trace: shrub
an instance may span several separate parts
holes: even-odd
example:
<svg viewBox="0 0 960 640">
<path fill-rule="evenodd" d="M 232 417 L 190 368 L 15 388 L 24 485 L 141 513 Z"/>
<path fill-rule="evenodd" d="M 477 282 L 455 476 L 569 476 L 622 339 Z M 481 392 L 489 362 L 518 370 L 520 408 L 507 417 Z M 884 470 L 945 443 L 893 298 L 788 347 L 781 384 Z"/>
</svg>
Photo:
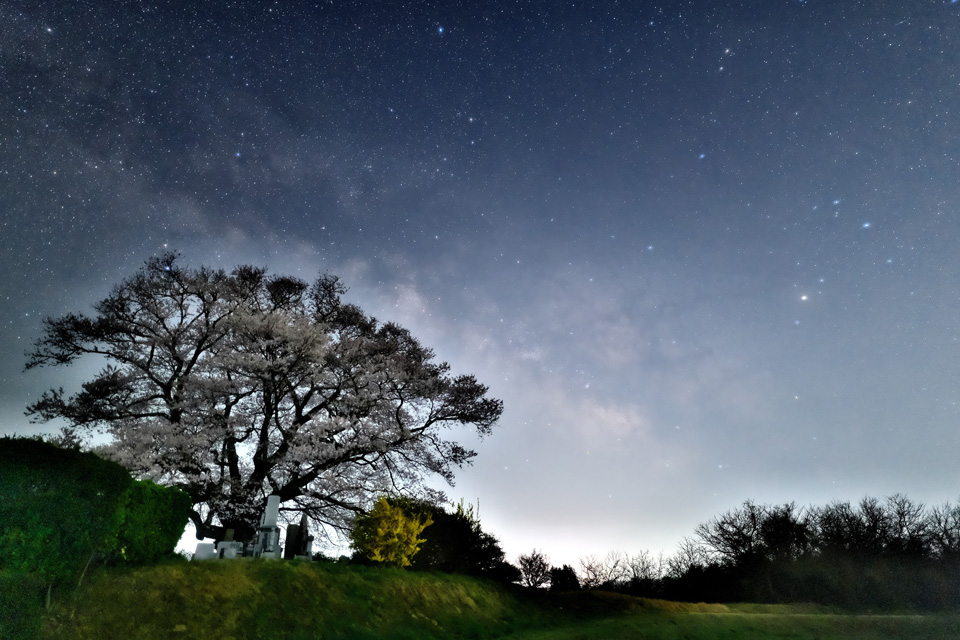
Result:
<svg viewBox="0 0 960 640">
<path fill-rule="evenodd" d="M 502 583 L 520 582 L 521 578 L 520 570 L 505 561 L 505 555 L 496 537 L 482 530 L 479 520 L 472 505 L 458 504 L 452 512 L 433 504 L 408 498 L 389 498 L 390 502 L 404 510 L 409 516 L 431 517 L 433 524 L 423 532 L 424 541 L 419 551 L 413 559 L 411 567 L 417 570 L 436 571 L 486 577 Z"/>
<path fill-rule="evenodd" d="M 351 534 L 352 545 L 359 555 L 376 563 L 398 567 L 405 567 L 411 565 L 411 560 L 425 540 L 419 537 L 423 530 L 432 523 L 432 519 L 428 514 L 425 518 L 415 515 L 408 515 L 398 506 L 393 505 L 387 498 L 380 498 L 370 512 L 357 518 L 354 528 Z"/>
<path fill-rule="evenodd" d="M 186 525 L 192 508 L 192 502 L 188 494 L 176 488 L 161 486 L 147 480 L 132 482 L 120 498 L 117 529 L 113 552 L 124 561 L 135 564 L 151 563 L 173 554 Z"/>
<path fill-rule="evenodd" d="M 78 576 L 96 555 L 108 552 L 116 535 L 119 498 L 132 482 L 128 472 L 119 465 L 90 453 L 60 448 L 40 440 L 4 438 L 0 440 L 0 572 L 28 577 L 46 586 L 48 594 L 54 585 Z"/>
</svg>

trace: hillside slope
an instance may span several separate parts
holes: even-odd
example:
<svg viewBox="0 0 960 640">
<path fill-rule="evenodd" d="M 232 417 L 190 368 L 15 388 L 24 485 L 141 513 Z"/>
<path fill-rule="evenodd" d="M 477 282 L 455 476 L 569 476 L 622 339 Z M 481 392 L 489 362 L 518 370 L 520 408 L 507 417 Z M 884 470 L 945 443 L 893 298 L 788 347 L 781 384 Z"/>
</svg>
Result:
<svg viewBox="0 0 960 640">
<path fill-rule="evenodd" d="M 240 560 L 169 564 L 132 570 L 103 572 L 91 579 L 77 596 L 75 605 L 65 606 L 46 624 L 45 635 L 50 638 L 104 640 L 159 640 L 167 638 L 199 640 L 276 640 L 346 638 L 485 638 L 501 636 L 536 623 L 542 615 L 494 583 L 461 576 L 368 568 L 328 563 L 284 562 Z"/>
</svg>

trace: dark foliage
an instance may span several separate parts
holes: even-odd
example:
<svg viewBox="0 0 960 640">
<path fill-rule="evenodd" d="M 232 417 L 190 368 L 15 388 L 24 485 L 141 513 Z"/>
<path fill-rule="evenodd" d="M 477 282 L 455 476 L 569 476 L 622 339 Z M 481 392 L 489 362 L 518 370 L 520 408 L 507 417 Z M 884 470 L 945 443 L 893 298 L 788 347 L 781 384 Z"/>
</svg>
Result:
<svg viewBox="0 0 960 640">
<path fill-rule="evenodd" d="M 535 549 L 530 553 L 519 556 L 518 563 L 522 578 L 522 584 L 527 587 L 534 588 L 549 586 L 551 573 L 551 567 L 548 558 L 540 551 Z"/>
<path fill-rule="evenodd" d="M 0 571 L 0 638 L 7 640 L 28 640 L 39 636 L 43 615 L 42 599 L 37 595 L 44 589 L 42 583 L 35 577 L 23 574 Z"/>
<path fill-rule="evenodd" d="M 580 589 L 580 583 L 575 570 L 570 566 L 566 564 L 560 567 L 552 567 L 550 571 L 550 591 L 574 591 Z"/>
<path fill-rule="evenodd" d="M 112 552 L 123 562 L 134 564 L 151 563 L 173 555 L 177 544 L 182 536 L 192 508 L 192 502 L 189 496 L 177 488 L 160 486 L 150 481 L 133 481 L 121 496 L 119 505 L 118 528 Z"/>
<path fill-rule="evenodd" d="M 960 607 L 960 505 L 946 505 L 930 509 L 899 494 L 883 500 L 865 498 L 856 505 L 840 501 L 821 507 L 799 509 L 792 503 L 770 506 L 748 502 L 697 527 L 695 539 L 687 540 L 683 557 L 674 562 L 675 569 L 658 580 L 615 585 L 619 590 L 642 595 L 690 601 L 814 602 L 856 610 L 877 609 L 943 610 Z"/>
<path fill-rule="evenodd" d="M 472 506 L 459 505 L 452 511 L 447 511 L 443 507 L 408 498 L 390 498 L 391 503 L 401 507 L 408 515 L 431 518 L 433 523 L 422 532 L 421 537 L 425 539 L 416 555 L 412 559 L 411 569 L 427 571 L 439 571 L 486 577 L 504 583 L 519 582 L 520 570 L 505 561 L 505 555 L 496 537 L 483 531 Z"/>
<path fill-rule="evenodd" d="M 0 440 L 0 572 L 25 576 L 51 587 L 69 580 L 75 580 L 92 558 L 108 554 L 116 538 L 120 497 L 132 482 L 128 472 L 121 466 L 90 453 L 60 448 L 40 440 L 5 438 Z"/>
</svg>

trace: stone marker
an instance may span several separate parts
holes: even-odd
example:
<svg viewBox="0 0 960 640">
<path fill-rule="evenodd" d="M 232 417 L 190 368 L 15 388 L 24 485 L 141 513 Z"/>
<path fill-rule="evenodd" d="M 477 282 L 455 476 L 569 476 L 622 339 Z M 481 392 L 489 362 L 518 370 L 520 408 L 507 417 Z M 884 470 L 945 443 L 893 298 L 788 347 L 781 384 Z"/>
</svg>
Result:
<svg viewBox="0 0 960 640">
<path fill-rule="evenodd" d="M 217 552 L 214 543 L 201 542 L 197 544 L 196 550 L 193 556 L 193 560 L 198 560 L 217 559 Z"/>
<path fill-rule="evenodd" d="M 244 548 L 242 542 L 230 540 L 232 541 L 222 541 L 218 543 L 217 548 L 216 557 L 220 559 L 232 559 L 243 555 Z"/>
<path fill-rule="evenodd" d="M 294 559 L 298 553 L 299 545 L 299 541 L 300 525 L 291 524 L 287 527 L 283 553 L 283 559 Z"/>
<path fill-rule="evenodd" d="M 277 526 L 280 499 L 278 495 L 273 494 L 268 497 L 267 505 L 259 529 L 257 543 L 254 548 L 254 556 L 269 558 L 280 558 L 280 530 Z"/>
<path fill-rule="evenodd" d="M 234 529 L 225 529 L 224 539 L 218 543 L 199 542 L 193 556 L 193 560 L 222 559 L 229 559 L 246 556 L 280 559 L 281 555 L 280 529 L 277 525 L 279 513 L 280 499 L 279 495 L 270 495 L 263 515 L 261 519 L 256 542 L 246 545 L 241 541 L 233 541 Z M 308 517 L 303 513 L 299 525 L 292 524 L 287 527 L 283 556 L 286 559 L 312 559 L 312 549 L 314 536 L 309 535 Z"/>
</svg>

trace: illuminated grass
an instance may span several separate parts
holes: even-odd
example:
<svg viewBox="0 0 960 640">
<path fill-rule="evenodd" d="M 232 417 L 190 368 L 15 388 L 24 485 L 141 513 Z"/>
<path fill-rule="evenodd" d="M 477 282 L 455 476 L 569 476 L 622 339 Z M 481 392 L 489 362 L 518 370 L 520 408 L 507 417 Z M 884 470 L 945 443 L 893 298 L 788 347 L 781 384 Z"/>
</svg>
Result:
<svg viewBox="0 0 960 640">
<path fill-rule="evenodd" d="M 887 639 L 936 640 L 960 637 L 960 615 L 844 615 L 816 605 L 777 605 L 677 603 L 598 592 L 559 594 L 525 593 L 467 577 L 320 563 L 299 563 L 239 560 L 226 562 L 180 563 L 130 570 L 110 570 L 93 577 L 72 603 L 63 603 L 45 625 L 45 638 L 71 640 L 252 640 L 372 639 L 509 638 L 513 640 L 610 640 L 643 638 L 649 640 L 712 640 L 718 638 L 745 640 L 874 640 Z"/>
<path fill-rule="evenodd" d="M 104 573 L 91 580 L 78 597 L 75 612 L 66 607 L 46 625 L 49 638 L 104 640 L 154 640 L 164 638 L 199 640 L 255 639 L 288 640 L 331 638 L 440 638 L 453 637 L 486 638 L 501 636 L 529 624 L 532 612 L 494 584 L 458 576 L 325 564 L 237 560 L 233 561 L 172 564 L 129 571 Z"/>
</svg>

